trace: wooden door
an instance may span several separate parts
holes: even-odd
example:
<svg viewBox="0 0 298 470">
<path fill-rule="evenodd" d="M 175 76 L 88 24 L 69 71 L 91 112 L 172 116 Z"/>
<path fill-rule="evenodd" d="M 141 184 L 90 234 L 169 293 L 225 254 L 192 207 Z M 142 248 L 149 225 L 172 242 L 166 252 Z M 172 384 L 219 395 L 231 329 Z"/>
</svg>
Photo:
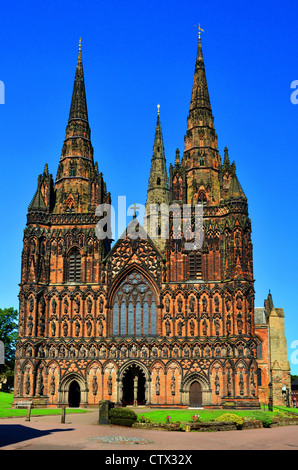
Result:
<svg viewBox="0 0 298 470">
<path fill-rule="evenodd" d="M 190 407 L 198 407 L 202 406 L 202 392 L 200 383 L 195 381 L 191 384 L 189 394 L 189 401 Z"/>
</svg>

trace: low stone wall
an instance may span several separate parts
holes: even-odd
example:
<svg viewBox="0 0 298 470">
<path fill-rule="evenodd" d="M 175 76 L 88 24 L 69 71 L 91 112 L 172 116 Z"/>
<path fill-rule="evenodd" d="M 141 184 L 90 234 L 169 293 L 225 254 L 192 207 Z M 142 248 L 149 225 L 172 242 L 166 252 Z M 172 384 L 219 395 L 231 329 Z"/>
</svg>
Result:
<svg viewBox="0 0 298 470">
<path fill-rule="evenodd" d="M 294 425 L 298 425 L 298 418 L 294 417 L 292 418 L 285 418 L 273 419 L 273 421 L 270 427 L 285 426 Z"/>
<path fill-rule="evenodd" d="M 134 428 L 145 429 L 159 430 L 187 432 L 195 431 L 202 432 L 206 432 L 227 431 L 241 429 L 255 429 L 262 428 L 263 424 L 261 420 L 248 420 L 243 422 L 242 426 L 238 427 L 236 423 L 230 422 L 218 422 L 214 421 L 210 422 L 186 423 L 169 423 L 171 424 L 163 423 L 134 423 L 132 427 Z M 294 425 L 298 425 L 298 418 L 283 418 L 281 419 L 274 419 L 268 427 L 272 427 Z"/>
</svg>

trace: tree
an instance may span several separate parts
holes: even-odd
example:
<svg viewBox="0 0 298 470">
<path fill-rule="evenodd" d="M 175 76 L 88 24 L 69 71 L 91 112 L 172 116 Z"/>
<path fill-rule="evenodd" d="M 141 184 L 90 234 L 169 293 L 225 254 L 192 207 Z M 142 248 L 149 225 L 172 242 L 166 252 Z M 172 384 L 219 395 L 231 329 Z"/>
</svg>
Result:
<svg viewBox="0 0 298 470">
<path fill-rule="evenodd" d="M 0 341 L 4 342 L 5 354 L 5 364 L 0 366 L 0 372 L 5 372 L 8 370 L 14 370 L 15 354 L 16 345 L 18 334 L 18 311 L 11 307 L 10 308 L 0 309 Z"/>
</svg>

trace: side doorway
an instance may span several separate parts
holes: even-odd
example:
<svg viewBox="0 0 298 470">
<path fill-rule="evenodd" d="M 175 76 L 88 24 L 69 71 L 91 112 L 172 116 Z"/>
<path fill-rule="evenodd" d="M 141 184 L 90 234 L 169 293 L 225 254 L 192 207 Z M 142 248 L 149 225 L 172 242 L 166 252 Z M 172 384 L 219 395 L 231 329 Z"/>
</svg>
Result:
<svg viewBox="0 0 298 470">
<path fill-rule="evenodd" d="M 70 383 L 69 390 L 69 407 L 73 408 L 78 407 L 80 406 L 81 398 L 81 392 L 79 383 L 75 380 L 74 380 Z"/>
</svg>

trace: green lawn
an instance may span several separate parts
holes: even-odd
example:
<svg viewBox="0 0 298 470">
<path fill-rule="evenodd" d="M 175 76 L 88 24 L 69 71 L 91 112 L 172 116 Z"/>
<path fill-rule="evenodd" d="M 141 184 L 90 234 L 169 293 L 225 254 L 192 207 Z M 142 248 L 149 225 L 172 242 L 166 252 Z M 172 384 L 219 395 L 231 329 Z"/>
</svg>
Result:
<svg viewBox="0 0 298 470">
<path fill-rule="evenodd" d="M 11 407 L 13 400 L 13 393 L 0 392 L 0 418 L 11 417 L 26 416 L 28 410 L 24 409 L 16 409 Z M 37 415 L 61 415 L 61 409 L 56 408 L 44 409 L 39 409 L 41 408 L 35 409 L 34 408 L 30 411 L 32 416 Z M 71 413 L 79 413 L 86 412 L 89 410 L 79 409 L 71 409 Z M 70 410 L 67 410 L 66 413 L 70 413 Z"/>
<path fill-rule="evenodd" d="M 293 408 L 289 409 L 284 408 L 284 410 L 276 409 L 272 412 L 261 410 L 212 410 L 206 409 L 190 410 L 186 409 L 156 410 L 138 414 L 139 419 L 142 416 L 150 418 L 151 422 L 160 423 L 165 423 L 167 415 L 171 417 L 170 422 L 189 422 L 193 415 L 200 415 L 200 421 L 204 422 L 208 422 L 213 420 L 219 416 L 226 413 L 232 413 L 247 419 L 249 420 L 260 419 L 264 418 L 266 415 L 272 418 L 280 416 L 288 416 L 287 411 L 297 411 Z"/>
</svg>

